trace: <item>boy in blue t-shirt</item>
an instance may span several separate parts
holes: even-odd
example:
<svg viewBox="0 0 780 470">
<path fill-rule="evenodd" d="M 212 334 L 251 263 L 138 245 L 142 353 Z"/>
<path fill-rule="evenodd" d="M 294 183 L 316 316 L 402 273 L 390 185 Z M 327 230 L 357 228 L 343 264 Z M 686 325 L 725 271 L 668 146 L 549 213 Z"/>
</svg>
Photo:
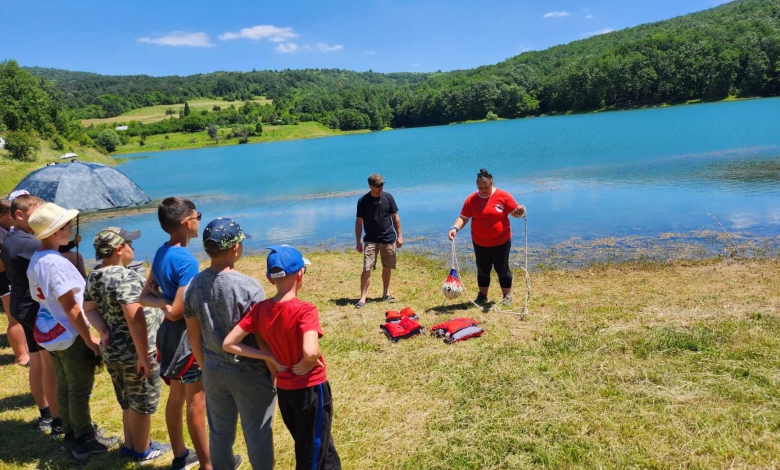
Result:
<svg viewBox="0 0 780 470">
<path fill-rule="evenodd" d="M 174 457 L 171 470 L 191 468 L 199 463 L 202 470 L 212 470 L 206 428 L 205 396 L 201 378 L 201 371 L 192 352 L 186 330 L 186 323 L 183 317 L 183 306 L 184 292 L 188 284 L 199 271 L 199 262 L 187 249 L 190 239 L 197 237 L 201 215 L 190 200 L 178 197 L 168 197 L 161 202 L 158 208 L 158 218 L 162 228 L 171 238 L 157 250 L 152 265 L 152 272 L 139 301 L 142 305 L 163 309 L 166 317 L 158 331 L 157 342 L 161 376 L 171 388 L 166 406 L 166 422 Z M 182 410 L 186 400 L 188 430 L 195 448 L 195 455 L 185 447 L 183 433 Z"/>
</svg>

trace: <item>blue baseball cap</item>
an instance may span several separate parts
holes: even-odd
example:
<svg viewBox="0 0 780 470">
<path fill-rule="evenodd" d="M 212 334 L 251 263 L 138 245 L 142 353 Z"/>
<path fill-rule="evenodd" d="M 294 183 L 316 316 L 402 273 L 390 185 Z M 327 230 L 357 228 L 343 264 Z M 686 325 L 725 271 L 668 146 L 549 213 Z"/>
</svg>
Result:
<svg viewBox="0 0 780 470">
<path fill-rule="evenodd" d="M 310 261 L 302 256 L 298 250 L 288 245 L 273 245 L 266 248 L 272 252 L 268 254 L 267 261 L 267 273 L 270 278 L 281 278 L 296 273 L 306 265 L 311 265 Z M 274 268 L 282 269 L 280 271 L 272 273 Z"/>
<path fill-rule="evenodd" d="M 244 233 L 238 223 L 229 218 L 218 218 L 209 223 L 203 232 L 203 243 L 205 248 L 207 241 L 215 242 L 217 250 L 224 250 L 230 248 L 246 239 L 252 239 L 250 235 Z"/>
</svg>

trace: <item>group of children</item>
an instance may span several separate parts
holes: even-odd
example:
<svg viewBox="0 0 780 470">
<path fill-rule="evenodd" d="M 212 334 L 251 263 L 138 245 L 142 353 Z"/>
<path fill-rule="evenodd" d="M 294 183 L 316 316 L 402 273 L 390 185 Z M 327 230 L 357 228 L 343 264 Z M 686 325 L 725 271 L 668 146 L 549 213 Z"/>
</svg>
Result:
<svg viewBox="0 0 780 470">
<path fill-rule="evenodd" d="M 215 219 L 203 231 L 203 246 L 210 259 L 210 266 L 199 273 L 199 263 L 186 247 L 200 232 L 201 215 L 190 200 L 178 197 L 165 198 L 158 207 L 158 220 L 170 239 L 157 250 L 148 280 L 133 268 L 133 241 L 142 234 L 118 228 L 103 229 L 93 241 L 99 263 L 86 279 L 57 249 L 71 240 L 72 222 L 78 213 L 27 195 L 18 197 L 10 207 L 15 227 L 41 241 L 27 268 L 30 294 L 40 305 L 32 333 L 36 343 L 50 352 L 57 380 L 56 399 L 64 442 L 78 459 L 105 452 L 118 444 L 120 439 L 107 436 L 92 421 L 89 404 L 97 364 L 103 358 L 122 411 L 124 438 L 121 454 L 145 463 L 173 451 L 172 469 L 187 469 L 199 464 L 202 470 L 238 469 L 243 460 L 232 452 L 239 415 L 252 469 L 274 468 L 272 424 L 277 398 L 283 420 L 295 442 L 296 469 L 339 469 L 340 461 L 331 436 L 332 398 L 318 339 L 323 335 L 316 306 L 298 298 L 309 262 L 295 249 L 286 245 L 271 246 L 267 261 L 267 278 L 278 292 L 267 300 L 260 282 L 235 270 L 235 265 L 242 255 L 245 236 L 237 222 L 227 218 Z M 151 416 L 157 411 L 163 381 L 170 386 L 165 412 L 170 445 L 150 440 Z M 183 409 L 185 405 L 188 430 L 195 449 L 186 449 L 183 433 Z M 93 336 L 90 324 L 100 335 Z"/>
</svg>

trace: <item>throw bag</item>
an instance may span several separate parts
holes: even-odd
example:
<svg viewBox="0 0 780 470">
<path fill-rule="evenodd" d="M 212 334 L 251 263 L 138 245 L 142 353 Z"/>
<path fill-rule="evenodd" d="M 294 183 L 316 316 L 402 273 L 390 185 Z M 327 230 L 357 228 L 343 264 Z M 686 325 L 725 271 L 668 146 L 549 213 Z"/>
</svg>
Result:
<svg viewBox="0 0 780 470">
<path fill-rule="evenodd" d="M 446 298 L 451 300 L 456 298 L 460 296 L 463 290 L 463 285 L 459 277 L 457 270 L 453 267 L 450 271 L 448 276 L 442 286 L 442 290 Z"/>
<path fill-rule="evenodd" d="M 423 332 L 423 327 L 416 321 L 408 317 L 403 317 L 399 322 L 388 322 L 380 326 L 380 328 L 387 336 L 390 341 L 395 342 L 418 335 Z"/>
</svg>

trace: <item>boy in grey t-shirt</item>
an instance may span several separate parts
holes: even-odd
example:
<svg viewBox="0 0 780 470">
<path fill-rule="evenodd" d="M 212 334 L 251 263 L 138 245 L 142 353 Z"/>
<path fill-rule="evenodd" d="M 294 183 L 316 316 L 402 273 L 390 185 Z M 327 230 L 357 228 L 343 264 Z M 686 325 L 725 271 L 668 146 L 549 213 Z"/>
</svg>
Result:
<svg viewBox="0 0 780 470">
<path fill-rule="evenodd" d="M 237 357 L 223 352 L 222 343 L 227 335 L 253 305 L 265 299 L 261 284 L 256 280 L 238 272 L 233 268 L 243 252 L 242 242 L 246 237 L 237 223 L 226 217 L 211 222 L 203 232 L 204 247 L 211 260 L 210 266 L 193 278 L 185 293 L 184 311 L 190 343 L 198 363 L 202 365 L 209 431 L 209 446 L 214 469 L 238 468 L 242 458 L 232 455 L 238 416 L 240 417 L 252 469 L 273 469 L 272 418 L 275 410 L 276 390 L 271 376 L 278 364 L 272 357 L 266 361 Z M 255 338 L 249 338 L 248 344 L 256 345 Z M 270 352 L 268 346 L 261 343 L 260 348 Z"/>
</svg>

